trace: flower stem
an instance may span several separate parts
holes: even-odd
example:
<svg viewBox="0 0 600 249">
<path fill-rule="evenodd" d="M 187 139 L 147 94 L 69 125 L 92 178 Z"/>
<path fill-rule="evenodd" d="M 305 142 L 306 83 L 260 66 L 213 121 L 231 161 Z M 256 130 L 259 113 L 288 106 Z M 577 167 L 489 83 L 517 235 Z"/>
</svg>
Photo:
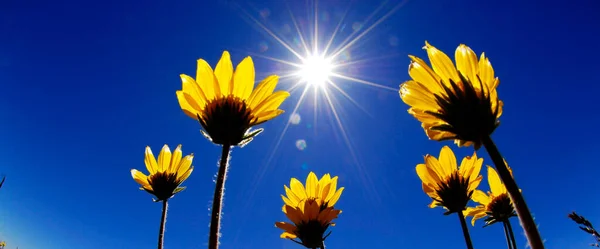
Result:
<svg viewBox="0 0 600 249">
<path fill-rule="evenodd" d="M 517 249 L 516 239 L 515 241 L 515 239 L 513 230 L 511 224 L 509 220 L 507 220 L 506 223 L 506 225 L 508 229 L 510 236 L 513 249 Z"/>
<path fill-rule="evenodd" d="M 507 243 L 508 249 L 514 249 L 511 242 L 511 236 L 508 229 L 507 222 L 503 222 L 503 225 L 506 239 Z"/>
<path fill-rule="evenodd" d="M 208 249 L 217 249 L 218 247 L 220 228 L 220 221 L 222 210 L 222 202 L 224 194 L 224 187 L 228 165 L 229 157 L 231 146 L 224 144 L 222 148 L 222 152 L 220 160 L 219 167 L 213 201 L 210 227 Z"/>
<path fill-rule="evenodd" d="M 464 215 L 463 215 L 462 211 L 458 211 L 460 212 L 457 212 L 462 227 L 463 233 L 465 240 L 468 249 L 473 249 L 472 241 L 471 240 L 468 229 L 465 219 Z"/>
<path fill-rule="evenodd" d="M 162 214 L 160 226 L 159 230 L 158 243 L 158 249 L 163 249 L 164 239 L 164 232 L 165 228 L 166 220 L 168 205 L 167 200 L 163 200 L 162 203 Z"/>
<path fill-rule="evenodd" d="M 525 231 L 526 236 L 532 249 L 543 249 L 544 247 L 541 237 L 526 203 L 514 179 L 510 173 L 507 166 L 504 161 L 504 160 L 490 136 L 487 136 L 482 139 L 482 142 L 495 165 L 499 175 L 507 190 L 515 207 L 517 213 L 521 223 Z"/>
</svg>

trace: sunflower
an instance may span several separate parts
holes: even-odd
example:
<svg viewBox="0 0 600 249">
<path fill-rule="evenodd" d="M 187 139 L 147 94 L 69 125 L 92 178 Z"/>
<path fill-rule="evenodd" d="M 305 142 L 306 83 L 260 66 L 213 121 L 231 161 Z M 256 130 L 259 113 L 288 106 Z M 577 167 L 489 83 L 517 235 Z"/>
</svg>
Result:
<svg viewBox="0 0 600 249">
<path fill-rule="evenodd" d="M 488 182 L 491 190 L 487 194 L 480 190 L 475 190 L 472 196 L 472 200 L 482 205 L 475 207 L 468 207 L 465 211 L 466 216 L 473 216 L 471 223 L 474 227 L 476 220 L 488 216 L 485 220 L 485 226 L 488 226 L 497 222 L 507 222 L 510 217 L 516 216 L 516 214 L 506 188 L 495 170 L 490 166 L 488 166 Z"/>
<path fill-rule="evenodd" d="M 204 59 L 198 59 L 197 66 L 196 79 L 184 74 L 180 74 L 182 81 L 182 89 L 176 92 L 177 97 L 181 108 L 185 114 L 199 121 L 204 130 L 203 134 L 214 143 L 224 145 L 242 145 L 250 141 L 260 130 L 251 133 L 250 128 L 270 120 L 284 112 L 278 109 L 281 104 L 290 94 L 284 90 L 273 93 L 279 79 L 277 75 L 268 76 L 254 89 L 255 74 L 254 65 L 251 57 L 247 57 L 241 61 L 234 72 L 229 52 L 224 51 L 221 58 L 217 64 L 214 71 Z"/>
<path fill-rule="evenodd" d="M 164 201 L 170 198 L 177 193 L 185 189 L 185 187 L 180 187 L 181 184 L 189 177 L 193 170 L 192 164 L 193 154 L 188 155 L 182 158 L 181 144 L 180 144 L 172 154 L 167 145 L 164 145 L 159 155 L 158 163 L 149 147 L 146 147 L 145 154 L 145 164 L 149 174 L 148 176 L 141 172 L 135 169 L 131 169 L 131 175 L 136 182 L 141 185 L 141 189 L 153 194 L 157 199 L 154 201 Z"/>
<path fill-rule="evenodd" d="M 282 209 L 291 222 L 276 222 L 275 226 L 285 231 L 279 237 L 291 240 L 308 248 L 324 248 L 324 240 L 331 234 L 324 235 L 328 228 L 335 225 L 332 221 L 337 218 L 342 211 L 334 208 L 334 204 L 338 201 L 344 188 L 343 187 L 336 190 L 337 180 L 337 176 L 332 178 L 329 174 L 326 174 L 319 180 L 313 172 L 310 172 L 306 182 L 306 187 L 296 179 L 292 178 L 290 182 L 290 188 L 285 186 L 286 196 L 282 196 L 285 204 Z"/>
<path fill-rule="evenodd" d="M 499 124 L 498 120 L 502 113 L 503 102 L 499 100 L 496 89 L 500 80 L 494 76 L 494 70 L 488 58 L 482 53 L 478 61 L 476 54 L 467 46 L 463 44 L 459 45 L 455 52 L 456 67 L 447 55 L 426 42 L 424 49 L 426 50 L 432 67 L 430 67 L 420 58 L 410 55 L 411 63 L 408 71 L 412 79 L 402 84 L 399 93 L 403 101 L 410 106 L 408 112 L 421 122 L 426 134 L 430 139 L 439 141 L 452 139 L 460 146 L 469 146 L 473 143 L 477 150 L 481 145 L 481 140 L 485 137 L 491 135 Z"/>
<path fill-rule="evenodd" d="M 337 184 L 338 176 L 331 178 L 330 174 L 326 174 L 320 179 L 318 179 L 314 172 L 310 172 L 306 180 L 306 188 L 297 178 L 292 178 L 290 181 L 290 187 L 284 185 L 286 196 L 282 195 L 281 196 L 285 204 L 294 207 L 298 207 L 305 199 L 314 199 L 324 208 L 329 207 L 333 207 L 339 199 L 344 189 L 344 187 L 337 189 Z"/>
<path fill-rule="evenodd" d="M 433 208 L 440 206 L 444 207 L 448 211 L 444 214 L 449 214 L 457 212 L 462 212 L 471 198 L 474 191 L 481 182 L 482 177 L 479 173 L 483 162 L 483 158 L 478 158 L 475 152 L 472 156 L 468 156 L 463 159 L 459 168 L 457 168 L 457 162 L 454 154 L 448 146 L 444 146 L 440 152 L 439 158 L 429 155 L 425 155 L 425 164 L 417 164 L 416 169 L 417 173 L 422 182 L 422 187 L 425 193 L 434 200 L 428 207 Z"/>
</svg>

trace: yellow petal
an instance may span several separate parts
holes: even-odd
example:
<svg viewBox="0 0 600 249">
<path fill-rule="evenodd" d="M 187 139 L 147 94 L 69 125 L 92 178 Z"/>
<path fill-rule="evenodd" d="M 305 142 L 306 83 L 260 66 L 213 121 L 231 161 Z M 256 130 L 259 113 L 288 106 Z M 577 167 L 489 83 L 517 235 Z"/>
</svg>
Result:
<svg viewBox="0 0 600 249">
<path fill-rule="evenodd" d="M 272 94 L 278 82 L 279 76 L 275 75 L 270 75 L 260 82 L 256 89 L 252 92 L 249 98 L 247 103 L 249 104 L 251 109 L 253 109 L 265 99 Z"/>
<path fill-rule="evenodd" d="M 256 125 L 261 124 L 274 118 L 280 115 L 285 112 L 282 110 L 274 110 L 270 111 L 262 112 L 258 114 L 256 114 L 256 121 L 250 124 L 252 125 Z"/>
<path fill-rule="evenodd" d="M 456 158 L 452 150 L 447 146 L 443 146 L 443 147 L 440 152 L 439 158 L 439 162 L 441 167 L 444 168 L 444 172 L 446 172 L 446 174 L 450 174 L 458 170 Z"/>
<path fill-rule="evenodd" d="M 145 164 L 147 169 L 151 176 L 157 172 L 158 168 L 156 160 L 149 146 L 147 146 L 145 150 Z"/>
<path fill-rule="evenodd" d="M 176 91 L 176 95 L 181 108 L 185 114 L 194 119 L 197 119 L 197 114 L 199 114 L 201 110 L 193 108 L 191 104 L 189 103 L 188 102 L 185 96 L 186 94 L 182 91 Z"/>
<path fill-rule="evenodd" d="M 196 105 L 202 107 L 197 109 L 201 111 L 208 101 L 203 91 L 195 80 L 189 76 L 181 73 L 180 77 L 182 81 L 182 91 L 187 94 L 190 95 L 196 104 Z"/>
<path fill-rule="evenodd" d="M 255 72 L 254 65 L 252 59 L 248 56 L 241 61 L 238 65 L 234 73 L 234 77 L 233 81 L 234 85 L 232 85 L 233 93 L 234 95 L 239 97 L 243 100 L 247 100 L 252 92 L 254 86 L 255 76 Z"/>
<path fill-rule="evenodd" d="M 293 204 L 289 206 L 297 207 L 299 202 L 302 200 L 294 194 L 294 193 L 291 189 L 284 185 L 285 191 L 286 194 L 288 198 L 292 203 Z"/>
<path fill-rule="evenodd" d="M 437 185 L 441 180 L 438 175 L 438 174 L 425 164 L 419 164 L 416 166 L 416 170 L 417 174 L 423 183 L 426 184 Z"/>
<path fill-rule="evenodd" d="M 296 203 L 292 202 L 292 201 L 283 195 L 281 195 L 283 202 L 284 200 L 285 205 L 294 206 L 296 206 Z"/>
<path fill-rule="evenodd" d="M 288 232 L 283 232 L 280 236 L 280 238 L 287 239 L 296 239 L 297 237 L 296 235 Z"/>
<path fill-rule="evenodd" d="M 482 212 L 484 211 L 480 212 L 475 214 L 474 215 L 471 222 L 472 226 L 474 226 L 476 220 L 484 217 L 487 216 L 486 212 Z"/>
<path fill-rule="evenodd" d="M 214 73 L 210 65 L 203 59 L 197 60 L 197 65 L 196 78 L 195 80 L 201 90 L 205 95 L 207 102 L 213 100 L 216 96 L 220 96 L 220 91 L 219 86 Z"/>
<path fill-rule="evenodd" d="M 325 196 L 325 201 L 328 202 L 331 200 L 337 190 L 337 186 L 338 176 L 336 176 L 332 178 L 330 182 L 330 188 L 328 193 L 326 197 Z"/>
<path fill-rule="evenodd" d="M 301 200 L 306 199 L 307 197 L 305 189 L 302 183 L 295 178 L 292 178 L 290 182 L 290 187 L 293 193 Z"/>
<path fill-rule="evenodd" d="M 161 150 L 161 151 L 159 154 L 158 160 L 158 164 L 159 172 L 164 172 L 169 170 L 170 169 L 171 155 L 172 155 L 168 145 L 165 144 Z"/>
<path fill-rule="evenodd" d="M 274 225 L 279 228 L 284 230 L 289 233 L 293 233 L 296 229 L 296 226 L 293 224 L 292 224 L 285 222 L 278 222 Z"/>
<path fill-rule="evenodd" d="M 492 167 L 488 166 L 487 165 L 488 173 L 488 181 L 490 188 L 491 192 L 496 196 L 506 193 L 506 189 L 497 173 Z"/>
<path fill-rule="evenodd" d="M 457 69 L 461 73 L 468 79 L 472 82 L 478 82 L 477 76 L 478 70 L 478 62 L 476 54 L 467 46 L 461 43 L 457 48 L 455 52 L 455 57 Z"/>
<path fill-rule="evenodd" d="M 177 178 L 178 185 L 182 183 L 189 178 L 189 177 L 193 171 L 194 167 L 189 167 L 187 171 L 186 171 L 181 175 Z"/>
<path fill-rule="evenodd" d="M 479 60 L 479 64 L 478 66 L 479 72 L 479 76 L 481 80 L 484 84 L 486 84 L 493 89 L 494 87 L 498 85 L 493 83 L 495 83 L 494 77 L 494 70 L 489 60 L 485 55 L 485 53 L 482 53 Z"/>
<path fill-rule="evenodd" d="M 147 178 L 147 176 L 141 172 L 135 169 L 132 169 L 131 172 L 132 178 L 139 184 L 143 187 L 149 185 Z"/>
<path fill-rule="evenodd" d="M 253 110 L 253 112 L 258 113 L 265 111 L 276 110 L 286 98 L 290 96 L 289 92 L 283 91 L 278 91 L 269 96 L 256 106 Z"/>
<path fill-rule="evenodd" d="M 182 154 L 181 145 L 180 143 L 176 148 L 171 157 L 171 160 L 168 171 L 171 172 L 175 172 L 177 169 L 182 158 Z"/>
<path fill-rule="evenodd" d="M 173 173 L 177 173 L 178 176 L 183 177 L 183 176 L 190 168 L 192 164 L 193 160 L 193 154 L 192 154 L 184 157 L 180 162 L 176 172 L 171 172 Z"/>
<path fill-rule="evenodd" d="M 214 73 L 218 81 L 220 89 L 221 96 L 226 96 L 232 93 L 231 88 L 232 81 L 231 81 L 233 74 L 233 66 L 231 60 L 230 55 L 228 51 L 224 51 L 221 58 L 217 64 Z"/>
<path fill-rule="evenodd" d="M 334 191 L 336 190 L 331 190 L 331 183 L 329 182 L 322 188 L 320 188 L 320 193 L 318 193 L 317 198 L 318 198 L 326 202 L 328 202 L 327 196 L 329 195 L 330 191 Z M 328 206 L 332 206 L 332 204 L 328 203 Z"/>
<path fill-rule="evenodd" d="M 409 65 L 409 75 L 414 81 L 419 82 L 425 86 L 430 92 L 435 93 L 441 93 L 443 90 L 440 83 L 440 77 L 421 59 L 415 56 L 408 55 L 410 56 L 412 62 Z"/>
<path fill-rule="evenodd" d="M 482 217 L 481 215 L 482 213 L 485 217 L 486 212 L 485 207 L 481 206 L 477 206 L 479 207 L 467 207 L 467 209 L 462 213 L 466 216 L 471 216 L 473 217 L 471 221 L 472 226 L 474 226 L 476 220 Z"/>
<path fill-rule="evenodd" d="M 473 169 L 469 178 L 472 181 L 477 178 L 480 177 L 480 171 L 483 164 L 483 158 L 477 158 L 477 159 L 473 164 Z"/>
<path fill-rule="evenodd" d="M 329 191 L 331 178 L 329 174 L 325 174 L 325 175 L 319 179 L 317 186 L 318 186 L 317 195 L 317 197 L 323 200 L 326 198 L 328 193 L 324 193 L 324 191 Z M 326 190 L 324 189 L 327 188 Z"/>
<path fill-rule="evenodd" d="M 328 206 L 334 206 L 336 204 L 340 197 L 344 189 L 344 187 L 340 187 L 331 198 L 328 203 Z"/>
<path fill-rule="evenodd" d="M 432 47 L 427 41 L 425 47 L 426 50 L 433 69 L 441 78 L 445 84 L 449 84 L 448 80 L 451 79 L 455 82 L 459 82 L 460 80 L 455 67 L 451 59 L 444 53 L 433 46 Z"/>
<path fill-rule="evenodd" d="M 434 94 L 431 92 L 424 86 L 418 82 L 414 81 L 408 81 L 402 84 L 401 84 L 399 92 L 401 99 L 408 105 L 417 109 L 424 110 L 429 110 L 436 111 L 440 109 L 439 106 L 434 98 Z"/>
<path fill-rule="evenodd" d="M 486 206 L 490 203 L 491 199 L 491 198 L 482 191 L 477 189 L 477 190 L 474 191 L 471 197 L 472 200 L 476 202 L 485 206 Z"/>
<path fill-rule="evenodd" d="M 426 163 L 428 169 L 436 173 L 437 174 L 439 179 L 442 180 L 447 179 L 445 178 L 449 177 L 452 172 L 446 172 L 444 167 L 442 167 L 438 160 L 433 156 L 429 155 L 425 155 L 425 165 Z"/>
<path fill-rule="evenodd" d="M 318 179 L 314 173 L 314 172 L 311 171 L 308 175 L 306 181 L 306 192 L 308 197 L 317 197 L 317 187 Z"/>
<path fill-rule="evenodd" d="M 482 177 L 480 174 L 475 180 L 471 181 L 468 186 L 468 191 L 470 192 L 476 190 L 480 183 L 482 179 Z"/>
</svg>

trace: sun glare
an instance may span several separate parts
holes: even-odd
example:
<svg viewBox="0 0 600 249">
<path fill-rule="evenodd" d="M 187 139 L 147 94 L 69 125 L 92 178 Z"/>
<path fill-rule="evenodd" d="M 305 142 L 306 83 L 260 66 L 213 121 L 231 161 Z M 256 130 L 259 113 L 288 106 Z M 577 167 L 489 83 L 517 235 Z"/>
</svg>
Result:
<svg viewBox="0 0 600 249">
<path fill-rule="evenodd" d="M 302 65 L 299 70 L 298 73 L 302 81 L 309 85 L 317 87 L 324 87 L 326 83 L 330 80 L 329 78 L 333 72 L 334 66 L 331 59 L 326 57 L 322 55 L 311 55 L 302 61 Z"/>
</svg>

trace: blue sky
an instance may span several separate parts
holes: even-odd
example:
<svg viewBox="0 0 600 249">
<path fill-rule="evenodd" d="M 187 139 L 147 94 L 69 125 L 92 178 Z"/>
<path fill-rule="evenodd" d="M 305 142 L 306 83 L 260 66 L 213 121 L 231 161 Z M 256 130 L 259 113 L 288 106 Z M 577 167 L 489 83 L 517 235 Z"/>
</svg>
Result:
<svg viewBox="0 0 600 249">
<path fill-rule="evenodd" d="M 247 17 L 246 12 L 291 44 L 297 37 L 284 1 L 233 2 L 224 0 L 214 1 L 9 1 L 0 2 L 0 173 L 8 177 L 0 193 L 0 238 L 22 249 L 102 248 L 131 249 L 155 247 L 161 207 L 130 178 L 130 168 L 144 169 L 143 154 L 147 144 L 157 153 L 165 142 L 173 148 L 181 142 L 184 153 L 195 153 L 194 172 L 185 184 L 189 188 L 170 201 L 165 248 L 205 248 L 208 235 L 209 209 L 220 148 L 209 143 L 199 133 L 200 125 L 180 111 L 174 92 L 181 87 L 179 73 L 194 74 L 196 60 L 203 57 L 214 67 L 223 50 L 229 50 L 236 65 L 245 55 L 261 55 L 294 61 L 294 56 Z M 492 137 L 509 161 L 549 248 L 585 248 L 591 240 L 565 217 L 573 209 L 600 224 L 596 195 L 598 136 L 593 127 L 600 121 L 596 101 L 600 81 L 598 56 L 600 5 L 592 0 L 554 1 L 409 1 L 347 50 L 343 59 L 358 62 L 342 70 L 349 75 L 393 89 L 407 79 L 408 53 L 424 57 L 423 45 L 425 40 L 452 55 L 458 43 L 466 43 L 478 53 L 486 51 L 500 80 L 499 96 L 506 103 L 500 126 Z M 443 210 L 426 208 L 430 200 L 423 192 L 414 168 L 426 154 L 437 154 L 444 143 L 429 141 L 396 92 L 345 80 L 335 80 L 360 106 L 362 110 L 333 89 L 334 105 L 353 148 L 347 147 L 328 105 L 320 94 L 315 111 L 312 93 L 299 109 L 300 123 L 292 125 L 280 136 L 302 92 L 296 91 L 281 107 L 288 112 L 263 126 L 266 131 L 245 148 L 234 149 L 225 198 L 221 248 L 301 248 L 294 243 L 278 238 L 280 232 L 272 223 L 285 220 L 280 195 L 291 177 L 305 178 L 309 171 L 338 175 L 345 190 L 337 206 L 344 211 L 327 242 L 328 248 L 464 248 L 457 216 L 442 216 Z M 400 1 L 390 1 L 368 21 L 364 22 L 381 3 L 354 0 L 333 44 L 339 44 L 356 29 L 361 32 Z M 350 2 L 338 0 L 319 2 L 319 29 L 328 38 Z M 482 229 L 480 223 L 470 231 L 476 248 L 505 248 L 501 226 Z M 289 69 L 285 65 L 255 56 L 257 78 Z M 305 26 L 308 12 L 305 4 L 289 2 L 294 17 Z M 471 154 L 473 149 L 452 147 L 459 157 Z M 289 89 L 295 82 L 283 79 L 278 88 Z M 517 240 L 523 249 L 525 241 L 518 227 Z M 307 147 L 300 151 L 295 144 L 303 138 Z M 488 165 L 487 153 L 480 151 Z"/>
</svg>

